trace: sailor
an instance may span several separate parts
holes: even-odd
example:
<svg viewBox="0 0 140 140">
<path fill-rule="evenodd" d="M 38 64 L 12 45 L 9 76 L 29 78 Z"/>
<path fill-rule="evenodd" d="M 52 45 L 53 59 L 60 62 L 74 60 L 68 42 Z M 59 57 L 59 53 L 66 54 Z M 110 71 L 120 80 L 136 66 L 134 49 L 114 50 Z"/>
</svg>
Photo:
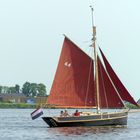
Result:
<svg viewBox="0 0 140 140">
<path fill-rule="evenodd" d="M 80 116 L 80 113 L 77 109 L 74 114 L 74 116 Z"/>
<path fill-rule="evenodd" d="M 62 110 L 60 113 L 60 117 L 64 117 L 64 112 Z"/>
<path fill-rule="evenodd" d="M 69 115 L 67 110 L 65 110 L 63 114 L 64 117 L 69 117 L 71 115 Z"/>
</svg>

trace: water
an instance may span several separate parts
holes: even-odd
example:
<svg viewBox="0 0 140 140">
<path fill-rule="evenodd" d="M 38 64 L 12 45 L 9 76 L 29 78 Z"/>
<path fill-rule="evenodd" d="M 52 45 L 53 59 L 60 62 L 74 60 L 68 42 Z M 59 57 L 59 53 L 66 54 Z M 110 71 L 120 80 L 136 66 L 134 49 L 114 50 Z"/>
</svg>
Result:
<svg viewBox="0 0 140 140">
<path fill-rule="evenodd" d="M 0 109 L 0 140 L 67 140 L 97 140 L 139 140 L 140 138 L 140 112 L 134 113 L 130 113 L 128 119 L 128 123 L 127 127 L 116 127 L 118 128 L 112 127 L 73 127 L 67 128 L 69 127 L 61 128 L 49 128 L 44 121 L 40 118 L 33 121 L 31 120 L 30 115 L 30 113 L 34 110 L 30 109 Z M 46 115 L 50 115 L 48 114 L 54 115 L 60 112 L 60 110 L 54 109 L 56 110 L 51 109 L 53 110 L 45 110 L 44 113 Z"/>
</svg>

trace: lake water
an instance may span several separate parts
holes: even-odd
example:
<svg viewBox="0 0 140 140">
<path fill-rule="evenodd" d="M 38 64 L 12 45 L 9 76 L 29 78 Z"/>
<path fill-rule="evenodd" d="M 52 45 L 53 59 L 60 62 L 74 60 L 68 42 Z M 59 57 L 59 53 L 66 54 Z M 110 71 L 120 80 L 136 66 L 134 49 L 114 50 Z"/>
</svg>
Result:
<svg viewBox="0 0 140 140">
<path fill-rule="evenodd" d="M 67 128 L 69 127 L 61 128 L 49 128 L 45 122 L 40 118 L 36 119 L 37 120 L 32 121 L 30 117 L 30 113 L 34 110 L 32 109 L 0 109 L 0 140 L 86 140 L 136 140 L 140 140 L 140 112 L 134 113 L 130 113 L 128 119 L 128 125 L 125 127 L 120 127 L 116 128 L 112 127 L 73 127 Z M 44 110 L 44 115 L 55 115 L 55 114 L 60 112 L 60 110 L 55 109 L 47 110 L 48 109 Z M 74 110 L 70 110 L 71 112 Z"/>
</svg>

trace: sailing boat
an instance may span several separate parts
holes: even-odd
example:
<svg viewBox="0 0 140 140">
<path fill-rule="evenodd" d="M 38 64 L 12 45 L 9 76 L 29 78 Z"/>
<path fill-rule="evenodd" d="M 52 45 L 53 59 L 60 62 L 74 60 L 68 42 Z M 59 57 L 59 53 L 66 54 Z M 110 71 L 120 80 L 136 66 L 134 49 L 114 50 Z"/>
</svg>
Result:
<svg viewBox="0 0 140 140">
<path fill-rule="evenodd" d="M 122 83 L 109 63 L 103 51 L 99 48 L 101 55 L 102 59 L 100 58 L 98 53 L 96 49 L 96 28 L 93 22 L 93 33 L 92 46 L 94 49 L 94 58 L 92 58 L 84 52 L 72 41 L 66 36 L 65 36 L 63 45 L 58 65 L 55 76 L 47 103 L 54 106 L 58 108 L 92 108 L 97 109 L 97 111 L 91 112 L 81 112 L 80 116 L 57 117 L 41 117 L 50 127 L 60 127 L 83 126 L 96 126 L 119 125 L 127 125 L 127 121 L 128 111 L 125 107 L 124 101 L 126 101 L 138 106 L 138 105 L 134 100 Z M 102 112 L 101 108 L 102 109 L 110 109 L 114 108 L 119 109 L 119 111 L 109 112 Z M 93 7 L 92 12 L 93 14 Z"/>
</svg>

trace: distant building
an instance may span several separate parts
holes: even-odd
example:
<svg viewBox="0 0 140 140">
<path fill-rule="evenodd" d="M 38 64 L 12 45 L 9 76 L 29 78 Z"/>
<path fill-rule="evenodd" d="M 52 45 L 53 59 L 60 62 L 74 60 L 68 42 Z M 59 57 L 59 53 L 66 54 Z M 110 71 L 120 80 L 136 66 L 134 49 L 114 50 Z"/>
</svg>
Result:
<svg viewBox="0 0 140 140">
<path fill-rule="evenodd" d="M 35 104 L 36 102 L 35 98 L 30 98 L 29 96 L 26 100 L 26 103 L 29 104 Z"/>
<path fill-rule="evenodd" d="M 32 97 L 28 97 L 23 94 L 20 94 L 12 93 L 10 94 L 0 94 L 0 102 L 5 102 L 16 103 L 20 103 L 35 104 L 45 104 L 47 99 L 47 96 L 40 96 Z"/>
<path fill-rule="evenodd" d="M 36 96 L 35 99 L 37 104 L 46 104 L 47 102 L 47 97 L 49 96 Z"/>
<path fill-rule="evenodd" d="M 10 94 L 0 94 L 0 102 L 7 102 L 16 103 L 20 103 L 23 102 L 21 103 L 26 102 L 26 96 L 24 94 L 20 94 L 12 93 Z"/>
</svg>

